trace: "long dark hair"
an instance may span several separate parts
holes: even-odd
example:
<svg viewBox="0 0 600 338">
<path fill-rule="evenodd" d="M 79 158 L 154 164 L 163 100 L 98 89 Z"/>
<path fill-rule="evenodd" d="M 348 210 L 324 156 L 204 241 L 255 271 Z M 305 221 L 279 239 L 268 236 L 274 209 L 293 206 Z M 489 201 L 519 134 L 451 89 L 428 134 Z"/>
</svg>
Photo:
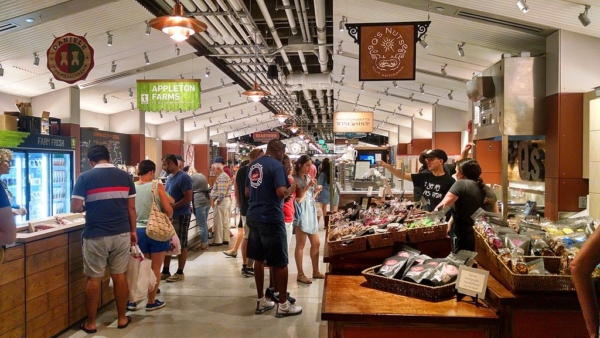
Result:
<svg viewBox="0 0 600 338">
<path fill-rule="evenodd" d="M 299 170 L 301 166 L 302 166 L 309 161 L 311 161 L 311 160 L 310 156 L 306 155 L 302 155 L 295 161 L 294 168 L 294 173 L 295 175 L 299 175 Z"/>
<path fill-rule="evenodd" d="M 483 196 L 483 201 L 484 205 L 492 203 L 486 196 L 485 190 L 485 184 L 483 180 L 480 176 L 482 171 L 480 165 L 476 160 L 472 159 L 464 159 L 457 162 L 457 170 L 461 172 L 463 176 L 467 179 L 474 181 L 480 189 Z"/>
<path fill-rule="evenodd" d="M 326 174 L 325 175 L 325 179 L 328 185 L 330 184 L 331 167 L 331 163 L 329 159 L 330 158 L 325 158 L 322 162 L 320 167 L 318 176 L 322 173 Z"/>
</svg>

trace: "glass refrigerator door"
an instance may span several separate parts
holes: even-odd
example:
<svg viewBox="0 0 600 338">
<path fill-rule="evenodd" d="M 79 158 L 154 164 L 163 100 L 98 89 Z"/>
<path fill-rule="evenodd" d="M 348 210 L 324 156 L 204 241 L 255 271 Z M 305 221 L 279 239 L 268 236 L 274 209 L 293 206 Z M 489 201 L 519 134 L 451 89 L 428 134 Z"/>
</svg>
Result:
<svg viewBox="0 0 600 338">
<path fill-rule="evenodd" d="M 27 169 L 26 153 L 17 152 L 13 152 L 11 164 L 9 173 L 2 176 L 2 180 L 6 186 L 8 191 L 12 197 L 11 204 L 14 206 L 19 206 L 25 209 L 27 199 L 26 195 L 27 187 L 26 175 Z M 17 224 L 26 222 L 26 215 L 20 215 L 15 217 L 15 221 Z"/>
<path fill-rule="evenodd" d="M 66 153 L 60 154 L 56 153 L 51 155 L 52 171 L 52 192 L 51 190 L 52 198 L 52 215 L 68 213 L 70 209 L 71 187 L 71 155 Z"/>
<path fill-rule="evenodd" d="M 50 166 L 49 159 L 49 154 L 45 153 L 32 153 L 28 153 L 29 176 L 29 180 L 31 187 L 30 192 L 29 211 L 29 219 L 36 219 L 48 217 L 51 215 L 52 197 L 49 193 L 51 181 L 50 180 L 49 170 Z"/>
</svg>

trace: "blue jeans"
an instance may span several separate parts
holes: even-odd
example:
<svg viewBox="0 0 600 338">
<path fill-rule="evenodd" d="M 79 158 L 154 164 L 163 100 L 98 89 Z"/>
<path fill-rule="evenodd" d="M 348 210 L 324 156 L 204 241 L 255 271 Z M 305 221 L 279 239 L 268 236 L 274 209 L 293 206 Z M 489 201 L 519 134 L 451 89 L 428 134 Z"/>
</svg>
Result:
<svg viewBox="0 0 600 338">
<path fill-rule="evenodd" d="M 208 228 L 207 221 L 209 212 L 211 207 L 208 205 L 206 206 L 201 206 L 194 209 L 195 212 L 196 222 L 198 226 L 201 240 L 201 244 L 208 244 Z"/>
</svg>

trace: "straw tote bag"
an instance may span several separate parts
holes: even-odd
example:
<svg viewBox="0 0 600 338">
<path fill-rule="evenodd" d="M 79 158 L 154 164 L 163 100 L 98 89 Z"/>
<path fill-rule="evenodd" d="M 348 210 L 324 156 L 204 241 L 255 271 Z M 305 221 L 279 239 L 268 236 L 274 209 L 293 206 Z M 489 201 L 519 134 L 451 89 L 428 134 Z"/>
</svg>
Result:
<svg viewBox="0 0 600 338">
<path fill-rule="evenodd" d="M 147 222 L 146 231 L 146 235 L 150 238 L 157 241 L 166 241 L 170 239 L 176 232 L 167 215 L 159 210 L 155 200 L 155 193 L 156 181 L 154 181 L 152 185 L 152 206 L 149 217 Z"/>
</svg>

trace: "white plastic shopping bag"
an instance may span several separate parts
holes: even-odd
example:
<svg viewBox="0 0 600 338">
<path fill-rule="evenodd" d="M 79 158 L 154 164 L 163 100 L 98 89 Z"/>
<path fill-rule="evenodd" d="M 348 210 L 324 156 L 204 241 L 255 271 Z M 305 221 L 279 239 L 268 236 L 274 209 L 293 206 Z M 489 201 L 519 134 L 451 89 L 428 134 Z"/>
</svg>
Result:
<svg viewBox="0 0 600 338">
<path fill-rule="evenodd" d="M 129 258 L 128 267 L 126 274 L 126 277 L 129 289 L 129 301 L 133 302 L 137 302 L 147 297 L 147 293 L 153 289 L 156 283 L 156 277 L 151 268 L 152 260 L 144 257 L 138 245 L 136 245 L 131 247 L 131 254 Z"/>
<path fill-rule="evenodd" d="M 170 247 L 168 251 L 166 253 L 167 256 L 172 255 L 177 255 L 181 254 L 181 248 L 180 239 L 179 239 L 177 234 L 176 234 L 171 238 L 170 243 Z"/>
</svg>

